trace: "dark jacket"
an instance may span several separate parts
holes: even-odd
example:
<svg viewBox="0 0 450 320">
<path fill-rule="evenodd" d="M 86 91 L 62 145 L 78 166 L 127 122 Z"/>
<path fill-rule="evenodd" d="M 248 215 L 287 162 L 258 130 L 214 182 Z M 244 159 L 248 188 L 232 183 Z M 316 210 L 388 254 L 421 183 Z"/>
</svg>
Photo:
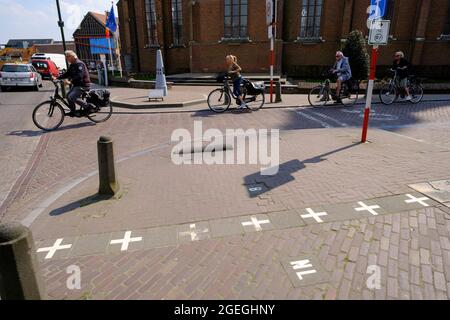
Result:
<svg viewBox="0 0 450 320">
<path fill-rule="evenodd" d="M 395 60 L 393 63 L 393 70 L 397 70 L 398 77 L 401 79 L 408 77 L 409 73 L 410 64 L 405 58 L 401 58 L 398 65 Z M 401 69 L 405 67 L 406 67 L 405 69 Z"/>
<path fill-rule="evenodd" d="M 67 79 L 71 80 L 73 86 L 76 87 L 82 87 L 89 88 L 91 83 L 89 74 L 88 70 L 86 66 L 81 60 L 77 59 L 74 63 L 69 66 L 69 68 L 66 73 L 65 73 L 58 78 L 59 79 Z"/>
</svg>

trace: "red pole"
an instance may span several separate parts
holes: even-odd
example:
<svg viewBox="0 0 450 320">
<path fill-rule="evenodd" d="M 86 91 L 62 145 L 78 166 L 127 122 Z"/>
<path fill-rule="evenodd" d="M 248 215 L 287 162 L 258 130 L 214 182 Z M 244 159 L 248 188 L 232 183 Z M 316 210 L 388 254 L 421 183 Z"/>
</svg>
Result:
<svg viewBox="0 0 450 320">
<path fill-rule="evenodd" d="M 364 120 L 363 127 L 362 138 L 361 142 L 364 143 L 367 141 L 367 134 L 368 130 L 369 122 L 371 107 L 373 92 L 376 69 L 378 54 L 378 46 L 373 46 L 372 51 L 370 69 L 370 73 L 367 91 L 366 108 L 365 106 Z"/>
</svg>

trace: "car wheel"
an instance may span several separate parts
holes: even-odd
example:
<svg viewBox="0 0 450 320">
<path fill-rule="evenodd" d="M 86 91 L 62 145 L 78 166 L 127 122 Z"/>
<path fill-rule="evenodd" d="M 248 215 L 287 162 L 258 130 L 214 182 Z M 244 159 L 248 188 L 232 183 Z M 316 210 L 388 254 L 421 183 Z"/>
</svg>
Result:
<svg viewBox="0 0 450 320">
<path fill-rule="evenodd" d="M 0 91 L 5 92 L 7 91 L 8 87 L 4 86 L 1 86 L 0 89 Z"/>
</svg>

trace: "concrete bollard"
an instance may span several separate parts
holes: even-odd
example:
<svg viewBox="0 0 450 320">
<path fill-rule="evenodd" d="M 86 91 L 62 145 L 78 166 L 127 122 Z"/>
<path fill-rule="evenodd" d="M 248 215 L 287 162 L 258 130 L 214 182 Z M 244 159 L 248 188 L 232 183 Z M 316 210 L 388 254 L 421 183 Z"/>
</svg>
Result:
<svg viewBox="0 0 450 320">
<path fill-rule="evenodd" d="M 281 82 L 277 81 L 279 82 L 276 82 L 276 94 L 275 103 L 283 102 L 282 101 L 282 93 Z"/>
<path fill-rule="evenodd" d="M 45 295 L 45 291 L 40 273 L 39 272 L 35 248 L 31 232 L 28 228 L 16 222 L 0 224 L 0 296 L 2 300 L 41 300 Z"/>
<path fill-rule="evenodd" d="M 115 163 L 114 159 L 113 142 L 111 138 L 101 136 L 97 144 L 98 150 L 99 179 L 100 184 L 99 187 L 99 195 L 112 196 L 116 196 L 119 192 L 120 187 L 118 182 L 116 178 Z"/>
</svg>

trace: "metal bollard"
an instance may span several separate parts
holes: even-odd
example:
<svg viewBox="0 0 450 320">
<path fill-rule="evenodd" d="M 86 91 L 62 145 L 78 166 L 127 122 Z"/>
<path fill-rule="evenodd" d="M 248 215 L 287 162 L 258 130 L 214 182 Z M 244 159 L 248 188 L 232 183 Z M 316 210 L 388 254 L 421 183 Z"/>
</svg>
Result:
<svg viewBox="0 0 450 320">
<path fill-rule="evenodd" d="M 0 225 L 0 296 L 2 300 L 42 300 L 45 295 L 45 291 L 40 273 L 39 272 L 34 243 L 31 232 L 28 228 L 16 222 L 11 222 Z"/>
<path fill-rule="evenodd" d="M 278 81 L 276 84 L 276 94 L 275 103 L 283 102 L 282 101 L 282 93 L 281 82 Z"/>
<path fill-rule="evenodd" d="M 99 195 L 116 196 L 119 192 L 120 187 L 116 177 L 115 165 L 113 147 L 113 143 L 111 138 L 102 136 L 97 143 L 98 151 L 99 177 Z"/>
</svg>

